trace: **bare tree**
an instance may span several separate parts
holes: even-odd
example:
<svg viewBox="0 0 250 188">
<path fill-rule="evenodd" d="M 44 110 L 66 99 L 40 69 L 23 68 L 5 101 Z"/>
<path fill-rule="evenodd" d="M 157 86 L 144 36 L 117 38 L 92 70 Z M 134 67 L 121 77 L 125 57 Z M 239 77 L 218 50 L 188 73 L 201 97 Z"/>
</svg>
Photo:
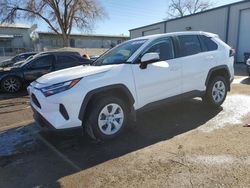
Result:
<svg viewBox="0 0 250 188">
<path fill-rule="evenodd" d="M 99 5 L 97 0 L 0 0 L 0 20 L 2 23 L 7 22 L 12 23 L 19 19 L 26 19 L 30 20 L 39 19 L 44 21 L 48 26 L 51 30 L 58 34 L 61 34 L 63 39 L 63 45 L 68 47 L 69 43 L 69 37 L 73 27 L 86 30 L 91 30 L 96 20 L 102 18 L 105 14 L 104 9 Z"/>
<path fill-rule="evenodd" d="M 173 18 L 182 17 L 189 14 L 192 14 L 206 10 L 212 7 L 214 5 L 209 1 L 211 0 L 171 0 L 168 10 L 168 18 Z"/>
</svg>

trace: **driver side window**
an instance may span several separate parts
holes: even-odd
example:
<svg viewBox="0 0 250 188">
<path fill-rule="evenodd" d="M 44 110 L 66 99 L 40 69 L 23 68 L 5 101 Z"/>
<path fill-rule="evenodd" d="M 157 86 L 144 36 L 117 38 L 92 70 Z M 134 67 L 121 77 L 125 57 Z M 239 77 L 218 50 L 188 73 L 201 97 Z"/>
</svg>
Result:
<svg viewBox="0 0 250 188">
<path fill-rule="evenodd" d="M 158 40 L 154 42 L 151 45 L 146 51 L 144 54 L 147 53 L 158 53 L 160 57 L 160 61 L 164 61 L 169 60 L 174 58 L 174 50 L 173 46 L 172 41 L 170 38 L 166 38 L 164 39 Z"/>
</svg>

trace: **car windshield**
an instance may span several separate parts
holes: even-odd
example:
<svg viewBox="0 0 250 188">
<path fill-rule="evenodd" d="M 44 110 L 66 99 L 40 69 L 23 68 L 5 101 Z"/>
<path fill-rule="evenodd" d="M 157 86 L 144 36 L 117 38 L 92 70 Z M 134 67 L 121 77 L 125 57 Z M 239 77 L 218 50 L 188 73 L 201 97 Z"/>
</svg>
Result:
<svg viewBox="0 0 250 188">
<path fill-rule="evenodd" d="M 118 64 L 125 63 L 134 53 L 134 52 L 146 42 L 146 39 L 142 39 L 144 40 L 135 40 L 126 42 L 110 50 L 104 54 L 95 61 L 93 63 L 94 66 L 108 65 L 113 64 Z"/>
<path fill-rule="evenodd" d="M 40 53 L 37 54 L 29 57 L 24 61 L 25 62 L 21 64 L 20 67 L 23 67 L 31 61 L 41 55 Z"/>
</svg>

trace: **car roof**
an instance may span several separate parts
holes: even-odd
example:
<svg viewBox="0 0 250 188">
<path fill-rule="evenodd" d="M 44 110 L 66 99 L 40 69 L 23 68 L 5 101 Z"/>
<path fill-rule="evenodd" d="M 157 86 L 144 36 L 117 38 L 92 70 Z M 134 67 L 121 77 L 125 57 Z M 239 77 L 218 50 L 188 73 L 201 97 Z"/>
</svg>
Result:
<svg viewBox="0 0 250 188">
<path fill-rule="evenodd" d="M 36 52 L 23 52 L 25 53 L 21 53 L 16 56 L 25 55 L 33 55 L 38 53 Z"/>
<path fill-rule="evenodd" d="M 164 37 L 173 36 L 188 35 L 204 35 L 210 37 L 218 37 L 218 35 L 217 34 L 201 31 L 185 31 L 181 32 L 174 32 L 161 34 L 157 34 L 153 35 L 145 36 L 133 39 L 131 40 L 138 40 L 149 39 L 151 40 Z"/>
<path fill-rule="evenodd" d="M 71 51 L 48 51 L 46 52 L 42 52 L 38 53 L 41 55 L 52 54 L 62 54 L 63 55 L 68 54 L 73 55 L 71 54 L 76 54 L 80 56 L 80 53 L 79 52 Z"/>
</svg>

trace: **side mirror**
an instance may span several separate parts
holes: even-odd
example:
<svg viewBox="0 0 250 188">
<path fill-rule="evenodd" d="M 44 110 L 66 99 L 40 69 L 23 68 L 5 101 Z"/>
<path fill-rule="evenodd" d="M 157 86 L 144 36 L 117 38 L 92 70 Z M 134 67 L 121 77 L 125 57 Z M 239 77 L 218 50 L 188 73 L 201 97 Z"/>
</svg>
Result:
<svg viewBox="0 0 250 188">
<path fill-rule="evenodd" d="M 143 55 L 141 59 L 140 68 L 142 69 L 146 69 L 148 64 L 153 63 L 160 60 L 160 57 L 158 53 L 147 53 Z"/>
</svg>

